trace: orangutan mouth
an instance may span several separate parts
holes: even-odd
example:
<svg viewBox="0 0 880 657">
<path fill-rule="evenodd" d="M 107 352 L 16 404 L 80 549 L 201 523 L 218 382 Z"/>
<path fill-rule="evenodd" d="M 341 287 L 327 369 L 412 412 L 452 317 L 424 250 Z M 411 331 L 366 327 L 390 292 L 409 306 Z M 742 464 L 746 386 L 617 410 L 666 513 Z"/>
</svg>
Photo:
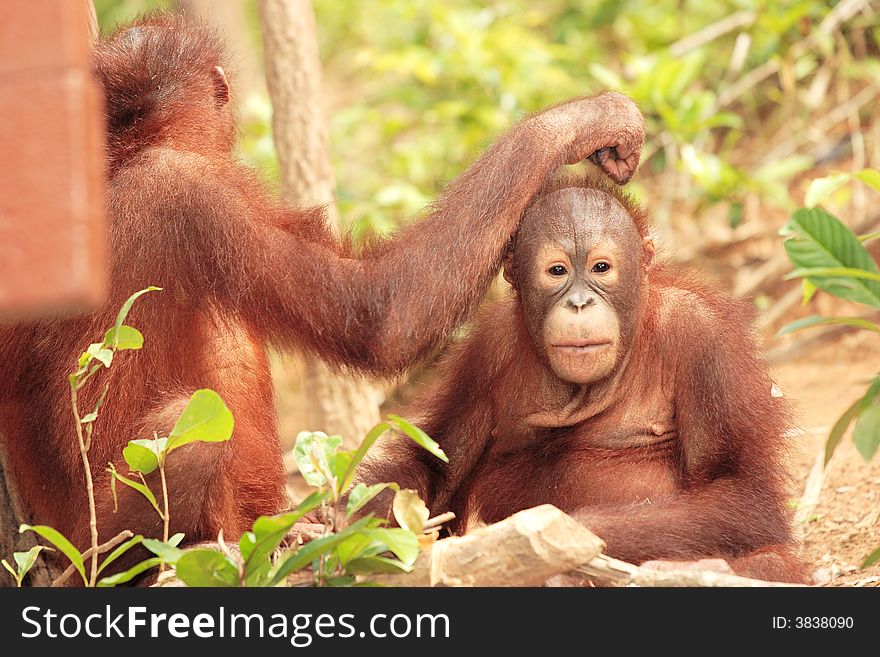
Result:
<svg viewBox="0 0 880 657">
<path fill-rule="evenodd" d="M 552 344 L 553 348 L 568 352 L 582 354 L 597 351 L 612 344 L 610 341 L 598 341 L 585 339 L 583 340 L 572 340 L 557 344 Z"/>
</svg>

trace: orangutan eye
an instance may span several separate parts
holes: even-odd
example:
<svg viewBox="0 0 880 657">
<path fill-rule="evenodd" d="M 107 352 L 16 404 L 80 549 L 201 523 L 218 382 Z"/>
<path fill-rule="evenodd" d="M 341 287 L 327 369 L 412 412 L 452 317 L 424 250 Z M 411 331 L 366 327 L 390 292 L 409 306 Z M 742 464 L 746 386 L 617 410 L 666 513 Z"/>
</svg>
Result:
<svg viewBox="0 0 880 657">
<path fill-rule="evenodd" d="M 610 263 L 603 261 L 599 261 L 592 267 L 591 271 L 595 273 L 604 273 L 608 272 L 611 268 Z"/>
<path fill-rule="evenodd" d="M 562 265 L 555 265 L 548 268 L 548 273 L 553 276 L 558 277 L 565 275 L 567 273 L 567 269 Z"/>
</svg>

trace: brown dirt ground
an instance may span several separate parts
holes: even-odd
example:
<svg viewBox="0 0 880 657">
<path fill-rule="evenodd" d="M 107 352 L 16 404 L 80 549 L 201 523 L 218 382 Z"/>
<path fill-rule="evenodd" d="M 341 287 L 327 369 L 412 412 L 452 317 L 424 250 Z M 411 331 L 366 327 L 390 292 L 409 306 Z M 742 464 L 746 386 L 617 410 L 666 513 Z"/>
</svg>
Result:
<svg viewBox="0 0 880 657">
<path fill-rule="evenodd" d="M 837 450 L 827 469 L 818 503 L 803 525 L 802 557 L 812 565 L 817 583 L 836 586 L 880 586 L 880 563 L 861 571 L 859 566 L 865 557 L 880 545 L 880 458 L 866 464 L 854 446 L 849 432 Z M 846 335 L 834 342 L 818 348 L 807 355 L 773 368 L 774 376 L 795 409 L 797 423 L 803 431 L 794 437 L 792 465 L 797 487 L 796 496 L 801 495 L 808 475 L 820 450 L 824 450 L 824 444 L 831 426 L 849 405 L 864 393 L 867 383 L 877 374 L 880 361 L 880 342 L 875 334 L 860 332 Z"/>
</svg>

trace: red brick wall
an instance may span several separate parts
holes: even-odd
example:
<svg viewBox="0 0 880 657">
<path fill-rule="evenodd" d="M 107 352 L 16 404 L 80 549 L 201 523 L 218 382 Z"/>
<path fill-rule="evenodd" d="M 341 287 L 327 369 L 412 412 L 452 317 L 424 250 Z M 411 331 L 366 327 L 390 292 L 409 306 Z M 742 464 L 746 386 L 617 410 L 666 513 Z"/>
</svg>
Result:
<svg viewBox="0 0 880 657">
<path fill-rule="evenodd" d="M 101 301 L 105 286 L 103 165 L 103 121 L 100 95 L 88 72 L 89 39 L 85 3 L 73 0 L 29 0 L 5 3 L 0 20 L 0 320 L 82 310 Z"/>
</svg>

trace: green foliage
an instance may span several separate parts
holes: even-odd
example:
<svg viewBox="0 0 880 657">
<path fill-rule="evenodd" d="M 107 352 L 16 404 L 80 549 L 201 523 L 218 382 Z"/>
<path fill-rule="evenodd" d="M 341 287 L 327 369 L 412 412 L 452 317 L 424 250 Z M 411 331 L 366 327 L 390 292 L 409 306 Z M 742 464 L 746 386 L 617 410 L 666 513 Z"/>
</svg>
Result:
<svg viewBox="0 0 880 657">
<path fill-rule="evenodd" d="M 214 391 L 207 389 L 203 389 L 195 392 L 179 417 L 169 436 L 164 452 L 166 454 L 178 448 L 195 441 L 206 442 L 222 442 L 227 441 L 231 438 L 234 426 L 234 422 L 232 414 L 221 397 Z"/>
<path fill-rule="evenodd" d="M 789 0 L 781 4 L 757 0 L 724 0 L 708 3 L 691 0 L 549 0 L 540 3 L 512 0 L 487 3 L 479 0 L 374 0 L 370 2 L 323 0 L 314 3 L 330 110 L 328 115 L 340 216 L 355 237 L 387 232 L 413 217 L 492 140 L 520 116 L 566 99 L 614 87 L 634 98 L 647 118 L 646 168 L 653 171 L 680 170 L 688 175 L 687 195 L 698 206 L 727 202 L 730 223 L 740 222 L 746 197 L 755 193 L 766 203 L 793 210 L 787 186 L 790 176 L 811 166 L 815 158 L 796 153 L 767 160 L 764 146 L 788 121 L 807 119 L 813 108 L 802 100 L 819 67 L 832 61 L 835 79 L 871 84 L 880 72 L 880 60 L 873 53 L 854 61 L 845 39 L 817 29 L 836 4 L 825 0 Z M 271 133 L 271 104 L 265 95 L 252 95 L 241 100 L 241 156 L 277 183 L 279 169 Z M 170 0 L 97 0 L 98 15 L 104 31 L 146 9 L 170 7 Z M 257 48 L 256 2 L 247 2 L 248 24 L 240 28 Z M 712 38 L 694 40 L 694 36 L 732 17 L 742 20 Z M 871 29 L 871 16 L 850 18 L 845 30 Z M 735 88 L 768 65 L 778 65 L 778 71 Z"/>
<path fill-rule="evenodd" d="M 806 302 L 819 289 L 846 300 L 863 304 L 873 308 L 880 308 L 880 269 L 863 244 L 874 235 L 859 237 L 833 215 L 819 207 L 798 209 L 780 232 L 788 238 L 784 244 L 788 257 L 797 268 L 785 277 L 804 279 Z M 849 426 L 855 421 L 854 440 L 864 459 L 871 460 L 880 443 L 880 376 L 869 387 L 865 395 L 848 409 L 833 427 L 826 445 L 826 465 Z M 820 203 L 843 185 L 858 180 L 880 191 L 880 172 L 866 169 L 853 174 L 836 174 L 812 181 L 807 194 L 808 202 Z M 869 320 L 858 317 L 829 317 L 810 316 L 788 324 L 778 335 L 821 325 L 840 324 L 880 333 L 880 326 Z"/>
<path fill-rule="evenodd" d="M 172 8 L 175 0 L 93 0 L 102 34 L 109 34 L 119 26 L 129 22 L 137 15 L 157 9 L 167 10 Z"/>
<path fill-rule="evenodd" d="M 139 492 L 150 504 L 164 524 L 162 540 L 124 532 L 110 543 L 119 543 L 100 561 L 92 555 L 92 574 L 87 574 L 87 558 L 66 537 L 52 527 L 21 525 L 20 532 L 33 531 L 65 555 L 86 586 L 110 587 L 129 582 L 152 568 L 174 567 L 179 578 L 190 586 L 274 586 L 283 584 L 290 575 L 310 567 L 314 583 L 337 586 L 356 583 L 355 575 L 409 570 L 419 553 L 419 537 L 428 518 L 427 508 L 414 491 L 402 490 L 394 483 L 352 487 L 356 467 L 382 433 L 395 429 L 446 462 L 447 458 L 435 441 L 404 419 L 393 415 L 372 429 L 356 451 L 341 450 L 342 438 L 318 432 L 302 432 L 297 439 L 293 454 L 307 482 L 318 489 L 292 511 L 277 516 L 257 518 L 251 530 L 240 538 L 237 554 L 227 548 L 220 538 L 221 550 L 203 549 L 184 551 L 178 547 L 184 536 L 179 533 L 169 537 L 170 513 L 165 473 L 166 463 L 176 449 L 194 442 L 223 442 L 231 439 L 235 422 L 231 412 L 218 393 L 205 389 L 194 392 L 168 436 L 131 440 L 122 452 L 130 474 L 119 473 L 112 462 L 107 465 L 115 504 L 117 483 Z M 132 295 L 123 305 L 112 328 L 106 330 L 103 341 L 94 343 L 81 355 L 69 380 L 79 443 L 85 466 L 90 473 L 87 456 L 95 424 L 108 389 L 105 383 L 91 412 L 80 418 L 77 394 L 100 369 L 112 367 L 116 352 L 143 347 L 143 335 L 124 321 L 137 297 L 159 288 L 147 288 Z M 294 524 L 310 512 L 319 509 L 325 521 L 324 535 L 302 546 L 284 549 L 275 557 Z M 353 516 L 382 490 L 394 490 L 393 511 L 400 528 L 385 528 L 386 520 L 369 515 L 353 521 Z M 124 554 L 140 544 L 157 556 L 140 561 L 125 571 L 98 579 L 99 575 Z M 18 568 L 1 561 L 19 586 L 43 547 L 12 555 Z M 161 502 L 144 477 L 158 470 L 162 487 Z M 88 477 L 90 505 L 94 509 L 91 481 Z M 100 553 L 93 538 L 91 555 Z"/>
<path fill-rule="evenodd" d="M 832 4 L 816 0 L 769 3 L 756 0 L 723 0 L 715 3 L 630 0 L 587 3 L 569 0 L 484 2 L 469 0 L 412 3 L 407 0 L 378 0 L 368 3 L 327 0 L 315 4 L 327 79 L 345 79 L 347 95 L 330 119 L 342 217 L 354 217 L 354 233 L 385 231 L 415 214 L 489 142 L 519 116 L 563 100 L 612 87 L 634 97 L 647 119 L 649 166 L 656 170 L 682 167 L 695 183 L 689 192 L 697 204 L 730 202 L 732 222 L 748 194 L 758 193 L 766 202 L 786 208 L 793 206 L 786 187 L 790 176 L 811 166 L 814 159 L 797 154 L 764 162 L 762 149 L 743 146 L 745 137 L 757 145 L 792 114 L 806 115 L 804 106 L 795 107 L 794 85 L 808 84 L 818 65 L 817 56 L 835 57 L 842 46 L 831 38 L 811 49 L 802 47 L 806 35 L 818 35 L 817 25 L 827 16 Z M 739 12 L 744 19 L 737 27 L 681 51 L 682 41 Z M 762 66 L 778 61 L 780 74 L 767 76 L 728 98 L 734 84 Z M 848 74 L 868 82 L 876 76 L 876 57 Z M 742 114 L 763 117 L 760 121 L 743 122 Z M 748 44 L 740 55 L 736 43 Z"/>
<path fill-rule="evenodd" d="M 309 569 L 311 582 L 320 585 L 350 585 L 356 582 L 355 576 L 381 572 L 409 571 L 419 552 L 419 537 L 428 519 L 427 507 L 414 491 L 402 490 L 394 483 L 352 486 L 356 468 L 376 440 L 387 431 L 396 429 L 443 460 L 445 456 L 437 444 L 419 429 L 401 418 L 393 415 L 369 432 L 356 451 L 341 450 L 342 438 L 319 432 L 300 432 L 292 453 L 306 482 L 317 489 L 292 511 L 281 515 L 260 517 L 239 541 L 239 554 L 227 549 L 202 549 L 184 552 L 175 563 L 176 575 L 189 586 L 275 586 L 283 584 L 292 575 Z M 307 514 L 319 509 L 325 526 L 323 535 L 301 546 L 283 549 L 283 543 L 294 524 Z M 374 496 L 388 488 L 396 493 L 391 507 L 400 528 L 385 528 L 386 520 L 369 514 L 356 520 L 352 519 Z"/>
<path fill-rule="evenodd" d="M 175 449 L 195 441 L 216 442 L 229 440 L 233 430 L 233 417 L 222 398 L 211 390 L 199 390 L 194 393 L 178 419 L 169 437 L 131 441 L 122 453 L 130 469 L 140 477 L 139 482 L 118 472 L 112 462 L 108 465 L 112 493 L 116 502 L 116 483 L 120 482 L 143 495 L 164 521 L 165 535 L 162 541 L 137 535 L 129 538 L 116 547 L 99 563 L 95 562 L 91 578 L 86 571 L 86 560 L 81 552 L 64 536 L 54 528 L 42 525 L 22 525 L 19 532 L 32 531 L 51 544 L 70 561 L 86 586 L 113 586 L 127 582 L 153 567 L 176 562 L 182 553 L 177 547 L 184 537 L 181 533 L 168 538 L 169 511 L 164 469 L 167 456 Z M 78 394 L 89 380 L 101 369 L 111 367 L 116 353 L 120 351 L 140 349 L 144 341 L 142 334 L 136 329 L 124 323 L 135 301 L 144 294 L 161 289 L 152 286 L 132 294 L 122 305 L 113 326 L 106 331 L 103 341 L 91 344 L 78 360 L 75 371 L 68 377 L 77 424 L 77 434 L 85 467 L 89 468 L 87 457 L 93 429 L 108 390 L 105 383 L 91 412 L 79 418 Z M 158 556 L 140 562 L 124 572 L 95 581 L 97 576 L 129 550 L 141 544 Z M 43 546 L 38 546 L 26 553 L 15 553 L 14 558 L 18 566 L 17 572 L 3 559 L 3 566 L 15 576 L 18 586 L 33 564 Z M 158 468 L 162 476 L 163 501 L 161 505 L 143 477 Z M 94 508 L 93 492 L 89 487 L 90 506 Z"/>
<path fill-rule="evenodd" d="M 786 252 L 796 269 L 785 278 L 804 278 L 805 302 L 819 289 L 846 300 L 876 308 L 880 307 L 880 269 L 864 246 L 865 242 L 877 236 L 873 234 L 859 237 L 830 213 L 818 207 L 797 210 L 781 232 L 788 237 L 785 243 Z M 863 397 L 849 407 L 833 426 L 826 443 L 825 461 L 827 465 L 848 428 L 854 424 L 853 440 L 864 460 L 869 461 L 880 448 L 880 375 L 873 380 Z M 853 174 L 840 173 L 812 181 L 808 189 L 806 202 L 809 206 L 819 204 L 848 182 L 859 181 L 880 191 L 880 171 L 866 169 Z M 880 333 L 880 326 L 869 320 L 858 317 L 830 317 L 811 316 L 786 325 L 778 335 L 822 325 L 840 324 Z M 864 559 L 863 568 L 880 560 L 880 548 Z"/>
<path fill-rule="evenodd" d="M 880 271 L 871 256 L 855 234 L 834 216 L 820 208 L 805 208 L 796 211 L 789 222 L 783 228 L 781 234 L 790 237 L 785 243 L 786 252 L 797 269 L 788 276 L 795 278 L 806 278 L 816 287 L 844 299 L 869 305 L 873 307 L 880 307 Z"/>
<path fill-rule="evenodd" d="M 68 376 L 75 419 L 77 437 L 87 476 L 90 510 L 94 510 L 94 501 L 88 457 L 94 426 L 108 390 L 107 383 L 101 390 L 91 411 L 80 417 L 78 395 L 88 381 L 102 369 L 112 367 L 114 355 L 119 351 L 140 349 L 143 344 L 143 337 L 137 329 L 123 324 L 135 302 L 142 295 L 161 289 L 152 286 L 132 294 L 121 306 L 113 326 L 105 332 L 103 340 L 92 344 L 79 357 L 75 370 Z M 139 536 L 120 545 L 98 565 L 96 553 L 91 557 L 93 565 L 92 576 L 87 576 L 84 555 L 60 532 L 50 526 L 22 524 L 19 532 L 32 531 L 50 543 L 69 560 L 86 586 L 96 586 L 95 578 L 106 566 L 140 541 Z M 27 571 L 31 568 L 40 550 L 34 549 L 27 553 L 15 553 L 14 557 L 19 566 L 17 575 L 4 559 L 4 566 L 13 573 L 19 586 Z"/>
</svg>

